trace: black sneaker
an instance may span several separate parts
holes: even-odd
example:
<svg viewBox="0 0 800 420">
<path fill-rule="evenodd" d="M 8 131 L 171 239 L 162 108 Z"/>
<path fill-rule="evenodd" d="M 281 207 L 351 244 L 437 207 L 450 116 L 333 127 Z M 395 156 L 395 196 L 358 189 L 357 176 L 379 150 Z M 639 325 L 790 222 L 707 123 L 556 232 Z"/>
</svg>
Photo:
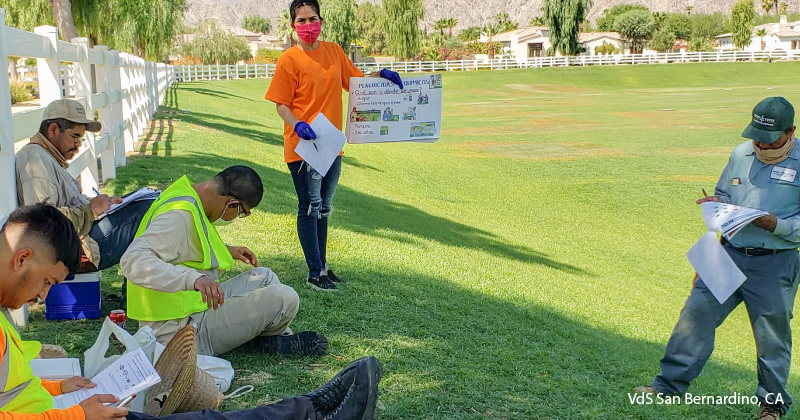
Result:
<svg viewBox="0 0 800 420">
<path fill-rule="evenodd" d="M 306 280 L 311 286 L 313 288 L 322 291 L 335 291 L 339 288 L 332 282 L 328 276 L 322 275 L 319 277 L 310 277 Z"/>
<path fill-rule="evenodd" d="M 333 411 L 344 399 L 348 391 L 354 383 L 356 378 L 358 361 L 352 363 L 343 369 L 326 384 L 306 395 L 310 399 L 315 410 L 321 418 L 326 413 Z"/>
<path fill-rule="evenodd" d="M 382 368 L 378 360 L 373 355 L 365 358 L 359 359 L 352 363 L 341 372 L 342 381 L 337 381 L 336 377 L 330 382 L 343 382 L 330 388 L 329 394 L 332 396 L 335 392 L 332 388 L 341 389 L 341 384 L 346 384 L 353 377 L 351 384 L 338 403 L 332 410 L 325 412 L 319 412 L 321 420 L 348 420 L 352 419 L 373 420 L 378 393 L 378 386 L 382 373 Z M 320 400 L 320 396 L 315 391 L 307 396 L 312 399 L 312 404 L 315 399 Z M 326 402 L 331 402 L 340 397 L 328 398 Z M 328 386 L 327 384 L 318 392 Z"/>
<path fill-rule="evenodd" d="M 337 283 L 345 283 L 345 281 L 337 277 L 332 270 L 328 269 L 326 273 L 326 274 L 332 282 Z"/>
<path fill-rule="evenodd" d="M 253 339 L 253 344 L 264 353 L 296 356 L 317 355 L 321 356 L 326 353 L 328 345 L 326 337 L 323 334 L 312 331 L 305 331 L 291 335 L 260 336 Z"/>
</svg>

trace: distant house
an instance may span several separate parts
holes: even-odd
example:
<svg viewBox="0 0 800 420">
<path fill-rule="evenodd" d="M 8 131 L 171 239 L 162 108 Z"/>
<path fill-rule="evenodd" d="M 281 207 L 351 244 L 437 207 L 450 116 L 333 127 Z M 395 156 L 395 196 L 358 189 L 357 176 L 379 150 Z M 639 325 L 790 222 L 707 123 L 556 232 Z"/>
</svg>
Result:
<svg viewBox="0 0 800 420">
<path fill-rule="evenodd" d="M 609 44 L 618 50 L 620 54 L 625 54 L 630 52 L 628 43 L 618 32 L 590 32 L 586 33 L 578 33 L 578 39 L 579 45 L 586 51 L 580 55 L 587 55 L 592 56 L 597 55 L 596 49 L 604 44 Z"/>
<path fill-rule="evenodd" d="M 501 43 L 503 47 L 503 53 L 520 60 L 537 57 L 544 57 L 553 46 L 549 38 L 549 27 L 532 27 L 525 28 L 498 34 L 492 37 L 493 43 Z M 591 32 L 578 34 L 578 43 L 585 51 L 578 55 L 596 55 L 596 49 L 604 44 L 611 44 L 622 53 L 629 53 L 628 43 L 621 35 L 615 32 Z M 488 43 L 488 38 L 483 33 L 478 41 Z"/>
<path fill-rule="evenodd" d="M 781 15 L 779 23 L 771 23 L 755 26 L 751 36 L 751 43 L 743 49 L 746 51 L 759 51 L 763 50 L 768 51 L 782 50 L 787 51 L 800 52 L 800 21 L 788 22 L 786 15 Z M 733 43 L 731 32 L 716 36 L 717 49 L 722 51 L 729 50 L 739 50 Z M 760 29 L 764 29 L 766 33 L 763 38 L 757 35 Z"/>
<path fill-rule="evenodd" d="M 286 41 L 276 37 L 272 35 L 260 35 L 256 41 L 249 41 L 248 45 L 254 58 L 256 56 L 259 49 L 267 49 L 278 50 L 282 51 L 286 49 L 292 45 L 284 42 Z"/>
<path fill-rule="evenodd" d="M 225 27 L 224 30 L 228 33 L 232 35 L 237 37 L 244 38 L 245 40 L 254 42 L 259 40 L 262 34 L 252 32 L 248 30 L 242 28 L 236 27 Z"/>
</svg>

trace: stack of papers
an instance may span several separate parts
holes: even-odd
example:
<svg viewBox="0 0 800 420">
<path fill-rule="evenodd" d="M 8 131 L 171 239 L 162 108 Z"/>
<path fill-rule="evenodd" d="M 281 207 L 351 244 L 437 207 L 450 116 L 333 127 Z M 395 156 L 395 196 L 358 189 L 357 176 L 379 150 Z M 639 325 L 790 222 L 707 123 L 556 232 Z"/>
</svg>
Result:
<svg viewBox="0 0 800 420">
<path fill-rule="evenodd" d="M 700 278 L 718 301 L 722 304 L 742 285 L 746 278 L 743 272 L 739 269 L 721 244 L 717 237 L 716 230 L 724 237 L 729 240 L 745 226 L 754 220 L 770 213 L 765 211 L 717 202 L 705 202 L 701 204 L 703 217 L 709 231 L 688 251 L 687 257 Z"/>
<path fill-rule="evenodd" d="M 81 376 L 80 360 L 76 358 L 55 358 L 53 359 L 35 359 L 31 360 L 30 364 L 34 375 L 42 379 L 53 380 L 61 380 L 70 378 L 76 376 Z"/>
<path fill-rule="evenodd" d="M 765 211 L 718 202 L 705 202 L 701 204 L 704 220 L 709 230 L 713 232 L 719 230 L 722 235 L 727 239 L 731 238 L 745 226 L 754 220 L 769 214 Z"/>
<path fill-rule="evenodd" d="M 111 205 L 110 209 L 102 215 L 100 216 L 101 218 L 110 215 L 131 203 L 138 201 L 146 200 L 150 200 L 157 199 L 162 191 L 157 190 L 146 187 L 139 190 L 129 194 L 123 198 L 123 203 Z"/>
<path fill-rule="evenodd" d="M 142 349 L 140 348 L 134 351 L 125 354 L 90 380 L 98 386 L 91 388 L 87 388 L 53 397 L 54 403 L 54 408 L 63 409 L 76 405 L 95 394 L 113 394 L 120 400 L 145 390 L 161 381 L 160 377 Z"/>
</svg>

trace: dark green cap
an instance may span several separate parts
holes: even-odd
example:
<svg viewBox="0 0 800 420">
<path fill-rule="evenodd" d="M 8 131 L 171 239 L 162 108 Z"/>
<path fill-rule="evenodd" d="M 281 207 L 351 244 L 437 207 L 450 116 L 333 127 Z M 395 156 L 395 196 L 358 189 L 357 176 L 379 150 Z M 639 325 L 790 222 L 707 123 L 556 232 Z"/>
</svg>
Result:
<svg viewBox="0 0 800 420">
<path fill-rule="evenodd" d="M 771 97 L 763 100 L 754 107 L 752 114 L 752 120 L 743 132 L 742 136 L 756 141 L 762 143 L 769 144 L 774 142 L 782 135 L 784 131 L 792 127 L 795 112 L 793 107 L 784 97 Z"/>
</svg>

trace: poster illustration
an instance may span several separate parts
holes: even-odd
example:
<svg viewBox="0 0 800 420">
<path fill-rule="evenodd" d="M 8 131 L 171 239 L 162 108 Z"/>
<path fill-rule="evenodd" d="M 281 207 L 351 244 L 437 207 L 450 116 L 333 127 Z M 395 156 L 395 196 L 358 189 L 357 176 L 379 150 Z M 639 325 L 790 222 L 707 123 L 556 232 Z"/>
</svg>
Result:
<svg viewBox="0 0 800 420">
<path fill-rule="evenodd" d="M 364 143 L 418 141 L 433 142 L 439 138 L 441 130 L 442 88 L 442 74 L 407 77 L 402 78 L 404 86 L 403 90 L 387 80 L 379 78 L 350 78 L 348 106 L 346 110 L 347 121 L 345 130 L 349 143 Z"/>
</svg>

